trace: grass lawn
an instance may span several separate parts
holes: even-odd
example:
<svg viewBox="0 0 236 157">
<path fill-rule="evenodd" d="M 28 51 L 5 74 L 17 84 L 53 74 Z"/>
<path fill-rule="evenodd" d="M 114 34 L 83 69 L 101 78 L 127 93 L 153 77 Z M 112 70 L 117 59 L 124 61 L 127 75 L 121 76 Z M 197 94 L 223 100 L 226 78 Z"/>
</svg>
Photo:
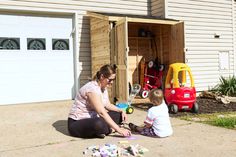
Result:
<svg viewBox="0 0 236 157">
<path fill-rule="evenodd" d="M 203 123 L 226 128 L 236 130 L 236 112 L 228 112 L 226 113 L 219 113 L 207 114 L 203 114 L 189 115 L 181 117 L 180 119 L 191 121 L 193 121 Z"/>
</svg>

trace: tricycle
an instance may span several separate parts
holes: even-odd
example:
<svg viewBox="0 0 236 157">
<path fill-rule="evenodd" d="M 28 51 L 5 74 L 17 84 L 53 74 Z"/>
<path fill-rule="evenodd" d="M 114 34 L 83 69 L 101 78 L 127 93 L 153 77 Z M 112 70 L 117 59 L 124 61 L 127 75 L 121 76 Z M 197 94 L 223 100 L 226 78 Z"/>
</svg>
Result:
<svg viewBox="0 0 236 157">
<path fill-rule="evenodd" d="M 145 71 L 143 76 L 140 77 L 143 77 L 143 81 L 142 88 L 140 92 L 140 96 L 143 98 L 147 98 L 150 91 L 151 90 L 157 88 L 162 88 L 162 81 L 164 68 L 164 64 L 159 64 L 158 59 L 154 60 L 156 61 L 151 60 L 151 61 L 145 63 L 144 67 L 144 71 Z"/>
</svg>

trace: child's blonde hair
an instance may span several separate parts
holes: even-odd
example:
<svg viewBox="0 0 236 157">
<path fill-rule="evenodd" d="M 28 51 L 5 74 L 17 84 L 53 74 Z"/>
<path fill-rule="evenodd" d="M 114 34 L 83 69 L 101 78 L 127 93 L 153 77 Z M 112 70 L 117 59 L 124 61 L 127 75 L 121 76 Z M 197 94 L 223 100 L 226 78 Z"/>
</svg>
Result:
<svg viewBox="0 0 236 157">
<path fill-rule="evenodd" d="M 162 102 L 164 98 L 163 93 L 161 89 L 159 89 L 155 88 L 157 89 L 152 89 L 149 94 L 149 100 L 157 105 L 160 105 Z"/>
</svg>

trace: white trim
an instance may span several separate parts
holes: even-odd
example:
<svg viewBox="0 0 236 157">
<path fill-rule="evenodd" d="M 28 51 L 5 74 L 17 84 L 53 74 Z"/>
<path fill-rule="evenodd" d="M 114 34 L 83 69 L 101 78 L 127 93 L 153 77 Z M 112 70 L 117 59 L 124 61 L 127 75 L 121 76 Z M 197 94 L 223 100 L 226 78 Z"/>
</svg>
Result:
<svg viewBox="0 0 236 157">
<path fill-rule="evenodd" d="M 78 11 L 71 11 L 60 9 L 53 9 L 37 8 L 33 8 L 23 7 L 7 6 L 0 6 L 0 12 L 15 13 L 25 13 L 29 14 L 34 13 L 49 14 L 54 15 L 72 15 L 76 13 L 78 13 Z"/>
<path fill-rule="evenodd" d="M 236 4 L 235 0 L 232 0 L 232 22 L 233 36 L 233 57 L 234 55 L 233 60 L 234 58 L 233 65 L 234 63 L 233 70 L 233 75 L 236 75 L 236 70 L 235 72 L 236 68 L 236 50 L 235 41 L 236 43 L 235 38 L 236 36 L 235 35 L 236 31 L 235 33 L 235 14 L 234 16 L 235 10 L 234 12 L 235 6 L 235 2 Z"/>
</svg>

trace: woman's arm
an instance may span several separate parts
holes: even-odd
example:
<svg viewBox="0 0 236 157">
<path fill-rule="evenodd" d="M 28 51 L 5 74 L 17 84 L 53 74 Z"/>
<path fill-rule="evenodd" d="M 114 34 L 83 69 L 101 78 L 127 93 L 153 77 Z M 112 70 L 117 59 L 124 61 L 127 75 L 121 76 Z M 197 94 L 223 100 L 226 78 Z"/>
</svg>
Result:
<svg viewBox="0 0 236 157">
<path fill-rule="evenodd" d="M 127 120 L 127 115 L 124 110 L 120 109 L 114 105 L 113 104 L 109 104 L 105 106 L 106 109 L 110 111 L 121 112 L 122 114 L 122 120 L 125 121 Z"/>
<path fill-rule="evenodd" d="M 88 96 L 88 100 L 92 108 L 94 108 L 94 109 L 99 115 L 101 117 L 106 121 L 108 125 L 120 134 L 124 136 L 130 136 L 131 134 L 131 132 L 129 130 L 121 128 L 113 121 L 105 109 L 102 103 L 101 98 L 98 94 L 94 93 L 88 93 L 87 96 Z"/>
<path fill-rule="evenodd" d="M 110 111 L 121 112 L 123 111 L 114 105 L 109 103 L 109 104 L 106 105 L 105 108 Z"/>
</svg>

